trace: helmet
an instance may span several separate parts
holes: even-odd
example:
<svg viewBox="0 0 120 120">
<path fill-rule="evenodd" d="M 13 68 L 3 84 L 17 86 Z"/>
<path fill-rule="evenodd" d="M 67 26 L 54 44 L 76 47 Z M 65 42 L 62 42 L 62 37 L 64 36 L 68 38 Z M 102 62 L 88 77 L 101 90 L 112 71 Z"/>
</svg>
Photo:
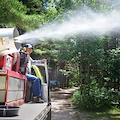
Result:
<svg viewBox="0 0 120 120">
<path fill-rule="evenodd" d="M 23 47 L 29 48 L 33 48 L 31 44 L 25 44 L 25 46 Z"/>
<path fill-rule="evenodd" d="M 23 49 L 25 52 L 26 50 L 26 48 L 32 48 L 33 49 L 32 45 L 30 44 L 25 44 L 24 48 Z"/>
</svg>

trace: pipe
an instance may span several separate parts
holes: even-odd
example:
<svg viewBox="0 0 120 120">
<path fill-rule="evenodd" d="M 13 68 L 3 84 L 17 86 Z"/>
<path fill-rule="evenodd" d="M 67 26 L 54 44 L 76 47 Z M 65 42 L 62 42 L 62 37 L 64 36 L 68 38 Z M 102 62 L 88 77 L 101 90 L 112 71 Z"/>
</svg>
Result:
<svg viewBox="0 0 120 120">
<path fill-rule="evenodd" d="M 17 29 L 15 28 L 0 28 L 0 37 L 12 37 L 13 38 L 19 36 L 19 33 Z"/>
<path fill-rule="evenodd" d="M 17 29 L 15 28 L 0 28 L 0 56 L 2 56 L 8 54 L 14 53 L 17 52 L 18 48 L 19 50 L 20 44 L 15 44 L 14 37 L 20 36 L 19 35 L 19 33 Z"/>
</svg>

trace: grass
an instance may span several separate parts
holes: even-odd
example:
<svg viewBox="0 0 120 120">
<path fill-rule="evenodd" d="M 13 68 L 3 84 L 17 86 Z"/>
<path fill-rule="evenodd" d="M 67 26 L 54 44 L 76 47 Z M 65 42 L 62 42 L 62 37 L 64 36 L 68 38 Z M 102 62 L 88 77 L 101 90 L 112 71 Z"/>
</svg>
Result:
<svg viewBox="0 0 120 120">
<path fill-rule="evenodd" d="M 120 120 L 120 109 L 114 109 L 116 108 L 106 111 L 101 111 L 103 112 L 99 111 L 101 112 L 96 111 L 92 112 L 94 111 L 88 111 L 90 112 L 86 111 L 81 111 L 79 112 L 85 115 L 83 117 L 82 115 L 82 120 Z"/>
<path fill-rule="evenodd" d="M 79 111 L 77 115 L 78 116 L 80 117 L 78 118 L 82 118 L 79 120 L 120 120 L 120 108 L 113 107 L 112 109 L 108 110 L 94 111 L 86 111 L 82 109 L 81 108 L 81 111 L 79 107 Z M 73 101 L 73 96 L 71 96 L 70 100 Z M 73 107 L 74 108 L 75 108 L 74 104 Z"/>
<path fill-rule="evenodd" d="M 101 108 L 101 111 L 99 110 L 94 111 L 96 110 L 93 111 L 87 110 L 83 110 L 82 106 L 83 107 L 81 104 L 77 103 L 79 101 L 77 100 L 80 94 L 78 93 L 80 92 L 76 93 L 77 99 L 72 96 L 71 96 L 70 100 L 76 103 L 75 105 L 73 102 L 73 108 L 75 108 L 77 104 L 77 107 L 79 110 L 77 117 L 78 115 L 81 119 L 79 120 L 120 120 L 120 108 L 119 104 L 113 105 L 115 106 L 111 109 L 107 110 Z M 74 101 L 75 98 L 76 101 Z"/>
<path fill-rule="evenodd" d="M 106 120 L 104 119 L 113 120 L 120 120 L 120 110 L 118 109 L 114 109 L 104 112 L 96 112 L 96 116 L 102 119 L 99 120 Z"/>
</svg>

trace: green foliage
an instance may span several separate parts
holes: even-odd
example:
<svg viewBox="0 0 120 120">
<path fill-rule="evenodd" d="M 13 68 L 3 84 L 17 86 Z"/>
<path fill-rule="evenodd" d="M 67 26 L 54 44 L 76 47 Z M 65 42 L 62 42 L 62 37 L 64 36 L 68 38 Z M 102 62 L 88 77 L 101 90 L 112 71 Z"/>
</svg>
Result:
<svg viewBox="0 0 120 120">
<path fill-rule="evenodd" d="M 62 12 L 67 10 L 67 11 L 71 9 L 74 3 L 73 0 L 62 0 L 58 1 L 55 1 L 55 5 L 57 6 L 55 6 L 58 11 L 61 12 L 62 10 Z"/>
<path fill-rule="evenodd" d="M 103 0 L 101 1 L 103 2 L 96 0 L 53 0 L 55 1 L 49 0 L 42 0 L 44 1 L 38 0 L 1 0 L 0 5 L 1 5 L 0 12 L 0 24 L 4 26 L 4 25 L 10 27 L 16 26 L 24 30 L 28 31 L 37 28 L 42 25 L 55 20 L 60 18 L 64 18 L 60 21 L 64 21 L 65 14 L 64 16 L 63 13 L 64 12 L 70 13 L 70 11 L 76 9 L 80 8 L 81 9 L 86 6 L 90 7 L 88 8 L 98 12 L 103 12 L 107 10 L 111 10 L 116 7 L 115 6 L 115 5 L 110 6 Z M 87 7 L 86 10 L 83 11 L 86 12 L 88 11 Z M 47 5 L 48 7 L 48 8 L 46 7 Z"/>
<path fill-rule="evenodd" d="M 53 68 L 57 66 L 58 59 L 59 49 L 59 44 L 57 42 L 49 41 L 45 41 L 47 42 L 43 42 L 39 45 L 35 46 L 32 56 L 33 58 L 38 59 L 47 58 L 49 65 L 50 69 L 52 67 Z"/>
<path fill-rule="evenodd" d="M 90 10 L 91 9 L 97 12 L 104 12 L 108 10 L 112 10 L 112 6 L 109 6 L 109 4 L 107 4 L 107 2 L 103 0 L 102 1 L 94 0 L 73 0 L 75 1 L 71 0 L 62 0 L 58 1 L 55 1 L 56 8 L 59 12 L 63 11 L 61 12 L 65 11 L 63 12 L 73 9 L 74 10 L 75 9 L 79 9 L 87 7 L 86 12 L 88 11 L 88 6 Z"/>
<path fill-rule="evenodd" d="M 57 11 L 56 13 L 56 11 L 52 9 L 53 10 L 48 10 L 46 14 L 45 15 L 44 9 L 42 5 L 42 2 L 40 0 L 36 0 L 24 1 L 20 0 L 20 2 L 17 0 L 1 0 L 0 5 L 3 7 L 0 7 L 0 24 L 4 26 L 5 24 L 5 26 L 14 27 L 16 26 L 26 31 L 34 30 L 34 29 L 39 27 L 43 25 L 44 24 L 48 23 L 51 20 L 55 19 Z"/>
<path fill-rule="evenodd" d="M 94 81 L 93 80 L 90 84 L 89 82 L 89 87 L 88 85 L 84 85 L 82 89 L 83 89 L 82 91 L 82 95 L 80 91 L 81 90 L 76 91 L 73 96 L 75 106 L 79 108 L 82 108 L 88 110 L 98 110 L 110 108 L 112 104 L 111 99 L 108 93 L 107 89 L 103 88 L 99 89 L 99 85 Z M 89 91 L 87 90 L 88 88 L 89 90 Z"/>
<path fill-rule="evenodd" d="M 22 5 L 22 3 L 17 0 L 1 0 L 0 3 L 0 7 L 1 5 L 0 10 L 0 14 L 1 12 L 0 17 L 0 23 L 6 23 L 10 21 L 11 22 L 13 22 L 16 17 L 16 13 L 17 15 L 21 14 L 25 14 L 27 10 L 26 6 Z"/>
<path fill-rule="evenodd" d="M 108 41 L 109 43 L 109 37 L 97 37 L 93 36 L 95 37 L 88 37 L 84 38 L 80 37 L 74 38 L 70 41 L 65 42 L 63 46 L 62 46 L 64 49 L 60 51 L 61 57 L 62 59 L 66 59 L 67 61 L 67 70 L 62 70 L 63 73 L 68 76 L 73 76 L 69 79 L 71 80 L 71 85 L 79 86 L 81 88 L 74 95 L 74 102 L 76 106 L 77 107 L 86 109 L 91 110 L 110 108 L 114 105 L 116 104 L 119 106 L 120 93 L 118 91 L 120 71 L 119 65 L 120 61 L 119 49 L 114 50 L 110 50 L 108 51 L 106 56 L 105 46 Z"/>
<path fill-rule="evenodd" d="M 18 1 L 22 1 L 22 2 L 28 9 L 27 10 L 27 14 L 31 15 L 32 14 L 39 14 L 44 13 L 44 11 L 43 4 L 41 0 L 20 0 Z"/>
<path fill-rule="evenodd" d="M 26 15 L 27 11 L 27 7 L 17 0 L 1 0 L 0 5 L 1 6 L 3 7 L 0 7 L 0 22 L 3 26 L 5 24 L 7 26 L 12 26 L 10 27 L 16 26 L 24 30 L 31 30 L 36 28 L 42 24 L 44 20 L 43 21 L 44 17 L 45 16 L 35 15 Z"/>
<path fill-rule="evenodd" d="M 120 96 L 119 88 L 120 80 L 120 49 L 118 48 L 114 49 L 112 49 L 107 51 L 106 62 L 105 66 L 104 64 L 105 70 L 104 74 L 105 78 L 105 87 L 109 90 L 111 90 L 110 95 L 112 97 L 111 100 L 115 105 L 117 103 L 119 106 L 120 102 L 119 104 Z"/>
<path fill-rule="evenodd" d="M 34 52 L 35 54 L 40 55 L 47 53 L 47 51 L 42 51 L 39 49 L 35 49 Z"/>
<path fill-rule="evenodd" d="M 117 105 L 115 104 L 116 102 L 115 103 L 116 99 L 118 101 L 120 99 L 119 95 L 120 97 L 120 93 L 118 94 L 119 93 L 115 93 L 115 91 L 111 90 L 108 91 L 107 89 L 103 88 L 99 89 L 98 84 L 94 82 L 95 83 L 91 83 L 89 86 L 90 87 L 89 90 L 89 94 L 88 91 L 85 89 L 88 89 L 88 86 L 87 85 L 84 85 L 83 90 L 81 95 L 81 91 L 80 90 L 76 90 L 74 94 L 73 93 L 73 98 L 74 104 L 77 108 L 82 109 L 89 110 L 87 111 L 92 110 L 98 110 L 96 111 L 106 110 L 112 107 L 113 105 L 114 109 Z"/>
<path fill-rule="evenodd" d="M 120 56 L 119 52 L 120 54 L 120 49 L 118 48 L 110 50 L 107 51 L 108 56 L 106 58 L 107 65 L 106 68 L 106 76 L 108 76 L 109 80 L 108 79 L 108 84 L 113 82 L 114 84 L 114 81 L 118 82 L 119 85 L 120 75 Z"/>
</svg>

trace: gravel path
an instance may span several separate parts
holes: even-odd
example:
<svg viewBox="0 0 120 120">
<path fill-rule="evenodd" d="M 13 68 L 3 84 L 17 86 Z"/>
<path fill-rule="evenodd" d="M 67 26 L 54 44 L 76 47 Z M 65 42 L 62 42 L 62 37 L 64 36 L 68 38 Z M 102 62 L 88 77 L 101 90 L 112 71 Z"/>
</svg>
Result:
<svg viewBox="0 0 120 120">
<path fill-rule="evenodd" d="M 52 119 L 50 120 L 81 120 L 81 119 L 78 114 L 78 113 L 74 108 L 73 110 L 72 105 L 70 99 L 69 99 L 71 95 L 75 90 L 77 88 L 74 88 L 70 89 L 61 89 L 58 91 L 52 91 L 51 94 L 52 112 Z"/>
</svg>

